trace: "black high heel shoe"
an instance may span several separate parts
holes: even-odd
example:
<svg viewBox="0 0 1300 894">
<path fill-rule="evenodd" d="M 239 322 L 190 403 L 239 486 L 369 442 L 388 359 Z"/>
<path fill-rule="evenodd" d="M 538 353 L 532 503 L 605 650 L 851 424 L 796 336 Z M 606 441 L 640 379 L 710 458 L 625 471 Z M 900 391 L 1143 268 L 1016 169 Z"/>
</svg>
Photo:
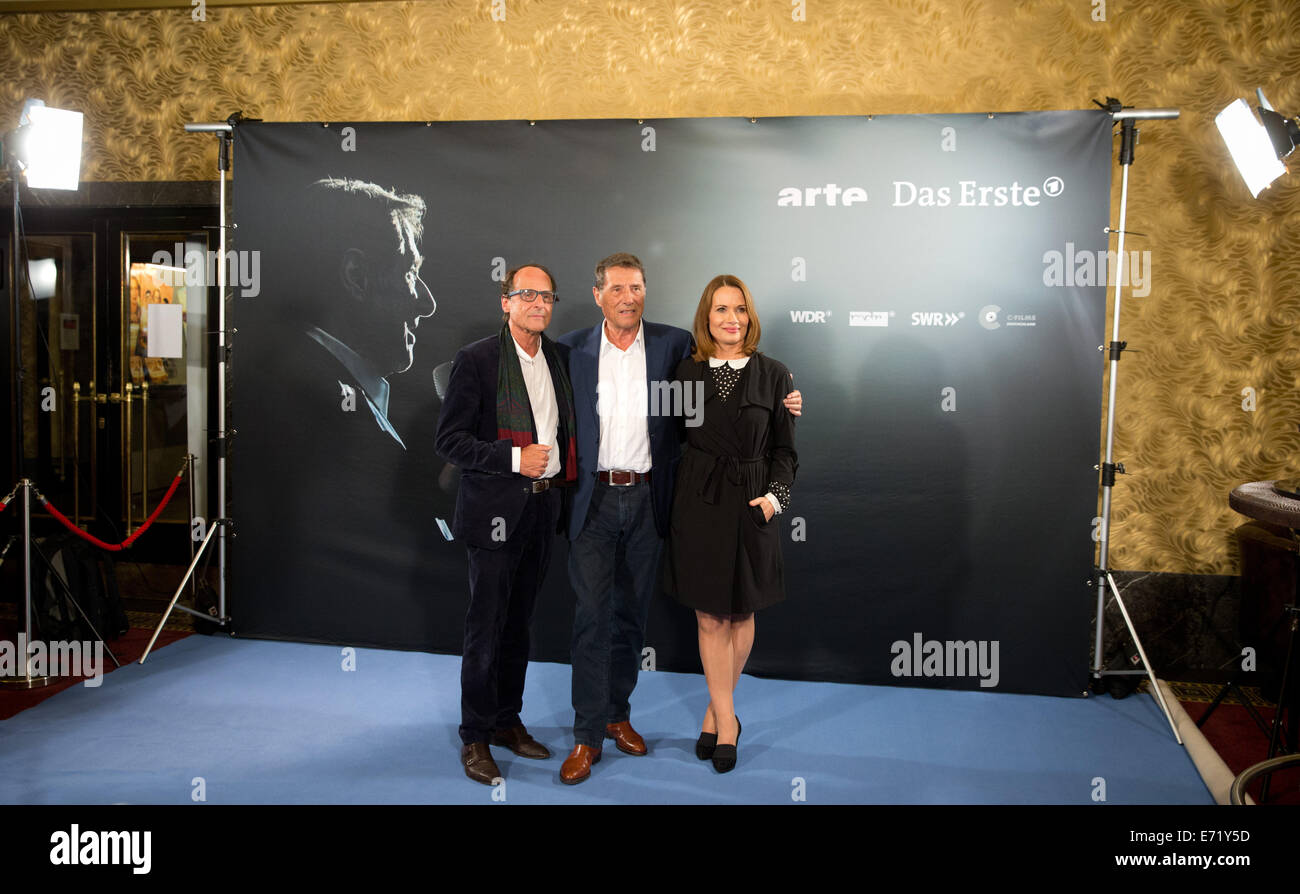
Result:
<svg viewBox="0 0 1300 894">
<path fill-rule="evenodd" d="M 736 744 L 726 744 L 716 745 L 712 755 L 712 762 L 716 771 L 720 773 L 730 772 L 736 765 L 738 757 L 737 748 L 741 732 L 744 730 L 737 715 L 736 719 L 738 728 Z"/>
<path fill-rule="evenodd" d="M 695 754 L 699 760 L 707 760 L 711 759 L 715 751 L 717 740 L 717 733 L 711 733 L 701 732 L 695 746 Z"/>
</svg>

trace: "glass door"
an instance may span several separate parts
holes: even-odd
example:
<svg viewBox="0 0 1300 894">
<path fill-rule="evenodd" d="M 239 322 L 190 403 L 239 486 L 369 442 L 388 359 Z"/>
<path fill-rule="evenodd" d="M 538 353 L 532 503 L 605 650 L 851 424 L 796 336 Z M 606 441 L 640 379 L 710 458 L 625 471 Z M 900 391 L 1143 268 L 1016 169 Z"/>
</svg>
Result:
<svg viewBox="0 0 1300 894">
<path fill-rule="evenodd" d="M 28 236 L 19 267 L 19 323 L 26 374 L 21 404 L 25 469 L 42 493 L 67 515 L 85 521 L 94 487 L 96 441 L 89 402 L 78 384 L 93 382 L 97 360 L 95 287 L 96 277 L 95 239 L 91 232 Z"/>
<path fill-rule="evenodd" d="M 0 276 L 0 303 L 4 308 L 0 342 L 6 343 L 3 466 L 6 473 L 0 496 L 22 476 L 31 478 L 50 503 L 80 527 L 110 543 L 122 542 L 157 508 L 188 454 L 196 455 L 194 483 L 195 514 L 207 518 L 206 497 L 216 482 L 208 463 L 209 406 L 215 406 L 214 384 L 207 372 L 215 275 L 207 250 L 216 209 L 197 205 L 165 207 L 42 207 L 35 198 L 21 209 L 17 301 L 11 303 L 5 276 Z M 135 543 L 130 554 L 137 561 L 186 564 L 190 555 L 190 481 L 183 482 L 149 534 Z M 6 272 L 13 254 L 11 226 L 0 216 L 0 268 Z M 21 395 L 14 392 L 15 378 L 12 311 L 16 313 L 23 371 Z M 58 531 L 53 517 L 38 504 L 32 508 L 35 528 L 41 535 Z"/>
<path fill-rule="evenodd" d="M 155 511 L 189 453 L 196 457 L 194 473 L 199 480 L 207 473 L 208 364 L 208 283 L 216 281 L 215 252 L 209 253 L 206 232 L 171 232 L 122 232 L 121 324 L 117 348 L 120 353 L 118 389 L 122 403 L 120 460 L 121 464 L 123 523 L 132 533 Z M 180 488 L 155 524 L 190 526 L 188 494 Z M 205 487 L 195 488 L 196 514 L 206 518 Z"/>
</svg>

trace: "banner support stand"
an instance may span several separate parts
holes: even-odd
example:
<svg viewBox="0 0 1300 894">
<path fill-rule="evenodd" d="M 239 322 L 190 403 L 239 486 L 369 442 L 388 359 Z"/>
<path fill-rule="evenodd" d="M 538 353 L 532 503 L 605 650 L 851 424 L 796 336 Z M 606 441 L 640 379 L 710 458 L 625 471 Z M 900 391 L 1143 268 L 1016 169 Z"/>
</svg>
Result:
<svg viewBox="0 0 1300 894">
<path fill-rule="evenodd" d="M 1122 675 L 1133 672 L 1104 670 L 1104 615 L 1108 586 L 1120 608 L 1128 632 L 1136 646 L 1155 699 L 1164 714 L 1178 744 L 1183 744 L 1140 640 L 1108 566 L 1109 535 L 1112 491 L 1116 473 L 1125 473 L 1123 465 L 1114 463 L 1113 449 L 1115 428 L 1118 363 L 1127 344 L 1120 340 L 1121 305 L 1129 173 L 1134 157 L 1137 140 L 1136 120 L 1175 120 L 1180 114 L 1178 109 L 1125 109 L 1119 101 L 1108 96 L 1106 104 L 1099 103 L 1121 127 L 1120 161 L 1122 173 L 1120 219 L 1118 230 L 1117 261 L 1114 282 L 1114 305 L 1111 341 L 1109 347 L 1109 384 L 1107 406 L 1105 457 L 1100 467 L 1102 483 L 1102 510 L 1100 530 L 1100 554 L 1096 577 L 1097 593 L 1093 673 L 1095 681 L 1107 675 Z"/>
<path fill-rule="evenodd" d="M 196 567 L 218 530 L 225 527 L 227 519 L 216 519 L 212 523 L 198 550 L 194 555 L 186 573 L 178 585 L 170 603 L 160 619 L 149 642 L 137 662 L 142 665 L 149 655 L 173 610 L 179 608 L 183 611 L 208 621 L 214 620 L 202 613 L 182 605 L 177 605 L 180 596 L 192 579 Z M 223 624 L 228 623 L 229 619 L 223 616 L 216 620 Z"/>
<path fill-rule="evenodd" d="M 230 152 L 234 128 L 244 117 L 238 111 L 223 123 L 194 123 L 183 125 L 187 133 L 214 133 L 218 139 L 219 221 L 219 262 L 216 266 L 218 294 L 217 311 L 217 426 L 213 445 L 216 459 L 217 498 L 216 515 L 204 544 L 218 531 L 216 546 L 218 573 L 217 596 L 217 617 L 213 619 L 196 611 L 192 614 L 228 627 L 230 621 L 226 606 L 227 554 L 226 550 L 228 434 L 226 412 L 226 374 L 229 349 L 226 324 L 227 281 L 227 232 L 230 227 L 227 223 L 227 173 L 230 167 Z M 203 548 L 196 555 L 186 576 L 188 580 Z M 164 623 L 171 610 L 170 606 L 163 618 Z"/>
</svg>

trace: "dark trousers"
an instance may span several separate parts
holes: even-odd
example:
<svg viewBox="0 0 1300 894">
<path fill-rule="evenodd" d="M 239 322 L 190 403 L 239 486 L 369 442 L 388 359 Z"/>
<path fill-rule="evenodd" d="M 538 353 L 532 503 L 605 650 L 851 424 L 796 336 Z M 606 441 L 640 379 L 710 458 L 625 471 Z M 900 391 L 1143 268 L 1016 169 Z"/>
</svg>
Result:
<svg viewBox="0 0 1300 894">
<path fill-rule="evenodd" d="M 629 699 L 637 680 L 650 601 L 658 580 L 657 569 L 663 542 L 655 527 L 651 488 L 648 483 L 624 487 L 596 483 L 583 532 L 569 545 L 569 574 L 577 597 L 571 653 L 575 743 L 596 747 L 602 746 L 606 725 L 630 719 Z"/>
<path fill-rule="evenodd" d="M 561 504 L 559 492 L 552 489 L 530 496 L 526 507 L 510 538 L 496 550 L 467 546 L 469 561 L 470 599 L 465 625 L 461 676 L 462 698 L 462 721 L 459 730 L 463 744 L 489 741 L 492 729 L 507 729 L 519 725 L 530 645 L 530 625 L 535 599 L 548 567 Z"/>
</svg>

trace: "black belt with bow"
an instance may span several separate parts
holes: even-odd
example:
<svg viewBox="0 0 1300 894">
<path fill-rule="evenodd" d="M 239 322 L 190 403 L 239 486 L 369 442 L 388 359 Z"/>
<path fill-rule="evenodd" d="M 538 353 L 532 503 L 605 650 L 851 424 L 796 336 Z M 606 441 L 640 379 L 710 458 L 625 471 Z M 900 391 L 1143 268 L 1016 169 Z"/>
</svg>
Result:
<svg viewBox="0 0 1300 894">
<path fill-rule="evenodd" d="M 723 479 L 725 478 L 735 485 L 741 485 L 745 482 L 741 477 L 741 466 L 769 461 L 769 456 L 745 458 L 728 455 L 711 454 L 698 448 L 691 447 L 697 452 L 713 458 L 714 462 L 699 492 L 706 503 L 717 504 Z"/>
</svg>

